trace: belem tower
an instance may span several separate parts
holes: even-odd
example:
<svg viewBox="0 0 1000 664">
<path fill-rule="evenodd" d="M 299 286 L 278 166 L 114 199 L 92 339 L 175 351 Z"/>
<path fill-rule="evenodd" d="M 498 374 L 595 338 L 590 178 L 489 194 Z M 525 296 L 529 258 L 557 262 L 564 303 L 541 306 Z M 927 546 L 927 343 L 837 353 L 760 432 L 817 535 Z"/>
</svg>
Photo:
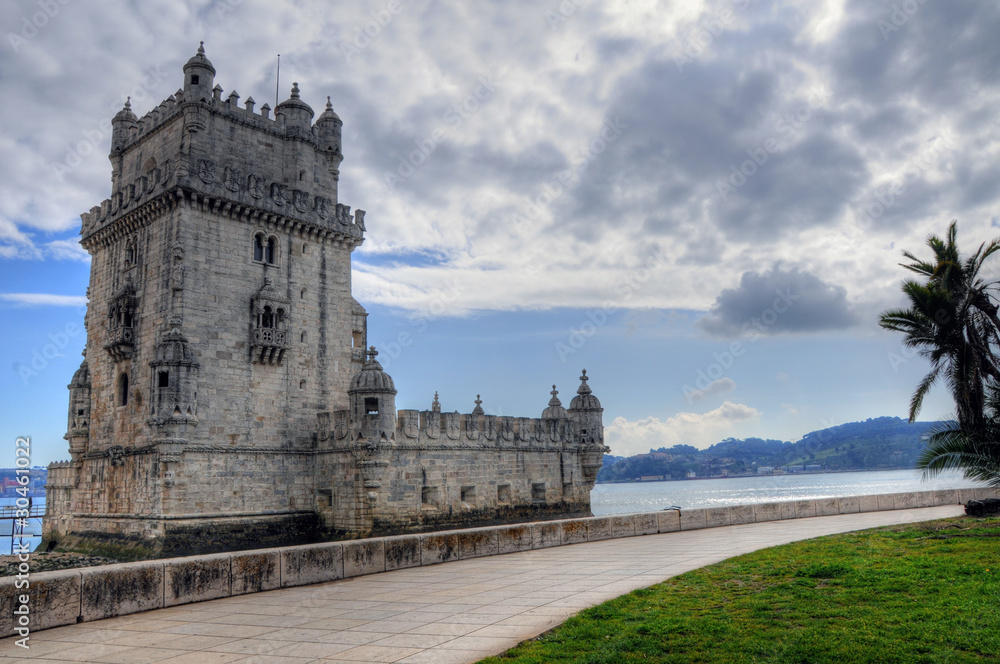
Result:
<svg viewBox="0 0 1000 664">
<path fill-rule="evenodd" d="M 113 119 L 111 197 L 82 215 L 81 244 L 92 255 L 85 358 L 69 385 L 68 460 L 49 465 L 45 534 L 50 546 L 86 542 L 149 546 L 158 553 L 189 553 L 307 542 L 331 538 L 590 514 L 590 493 L 605 452 L 601 406 L 584 376 L 567 410 L 554 388 L 539 418 L 488 416 L 477 401 L 472 413 L 442 412 L 436 393 L 430 410 L 395 410 L 395 385 L 367 344 L 367 312 L 351 295 L 351 253 L 365 240 L 365 213 L 338 202 L 342 123 L 329 101 L 317 119 L 293 83 L 290 97 L 273 108 L 222 90 L 202 46 L 183 68 L 183 87 L 139 119 L 127 104 Z"/>
</svg>

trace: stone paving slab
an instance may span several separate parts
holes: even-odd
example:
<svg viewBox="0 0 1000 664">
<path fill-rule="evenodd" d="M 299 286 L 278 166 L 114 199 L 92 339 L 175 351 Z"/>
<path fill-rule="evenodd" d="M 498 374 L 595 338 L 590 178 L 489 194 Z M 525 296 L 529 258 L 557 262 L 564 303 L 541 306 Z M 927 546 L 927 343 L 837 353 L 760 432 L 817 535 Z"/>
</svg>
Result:
<svg viewBox="0 0 1000 664">
<path fill-rule="evenodd" d="M 759 549 L 829 534 L 962 515 L 962 506 L 952 506 L 859 513 L 717 527 L 601 541 L 460 560 L 430 567 L 413 567 L 314 585 L 284 588 L 33 632 L 29 651 L 15 645 L 16 636 L 0 641 L 0 663 L 253 664 L 355 664 L 362 662 L 412 664 L 466 664 L 497 653 L 544 632 L 580 610 L 684 572 Z"/>
</svg>

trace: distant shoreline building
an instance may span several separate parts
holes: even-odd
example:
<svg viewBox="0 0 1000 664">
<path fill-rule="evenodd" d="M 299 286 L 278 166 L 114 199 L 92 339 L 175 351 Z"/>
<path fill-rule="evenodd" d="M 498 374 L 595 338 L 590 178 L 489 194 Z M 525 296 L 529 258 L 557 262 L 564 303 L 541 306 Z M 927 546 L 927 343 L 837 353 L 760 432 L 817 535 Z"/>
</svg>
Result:
<svg viewBox="0 0 1000 664">
<path fill-rule="evenodd" d="M 396 387 L 367 346 L 367 312 L 351 295 L 351 253 L 365 240 L 365 213 L 338 202 L 342 123 L 329 101 L 317 120 L 293 83 L 290 97 L 272 109 L 215 85 L 215 69 L 201 48 L 183 67 L 184 86 L 139 119 L 127 104 L 113 119 L 111 197 L 82 215 L 81 244 L 92 256 L 85 358 L 69 385 L 68 441 L 71 460 L 49 465 L 45 536 L 52 545 L 91 542 L 145 546 L 164 554 L 262 547 L 352 535 L 403 532 L 486 523 L 590 514 L 590 494 L 604 455 L 602 408 L 585 374 L 567 410 L 555 392 L 539 418 L 487 416 L 478 399 L 471 414 L 443 413 L 436 397 L 430 410 L 395 410 Z"/>
</svg>

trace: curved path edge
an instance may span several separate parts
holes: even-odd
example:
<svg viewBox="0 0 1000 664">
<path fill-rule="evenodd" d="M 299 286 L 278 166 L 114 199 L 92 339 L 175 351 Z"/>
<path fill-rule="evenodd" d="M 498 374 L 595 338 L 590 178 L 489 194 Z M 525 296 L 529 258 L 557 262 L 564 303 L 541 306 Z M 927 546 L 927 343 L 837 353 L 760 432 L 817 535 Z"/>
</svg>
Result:
<svg viewBox="0 0 1000 664">
<path fill-rule="evenodd" d="M 312 585 L 293 587 L 184 605 L 30 633 L 27 650 L 16 645 L 17 636 L 0 641 L 0 662 L 150 663 L 175 664 L 327 664 L 369 662 L 460 664 L 496 654 L 548 630 L 580 610 L 681 573 L 759 549 L 829 534 L 962 515 L 961 505 L 935 507 L 845 514 L 741 524 L 599 541 L 454 561 L 447 564 L 409 568 Z"/>
</svg>

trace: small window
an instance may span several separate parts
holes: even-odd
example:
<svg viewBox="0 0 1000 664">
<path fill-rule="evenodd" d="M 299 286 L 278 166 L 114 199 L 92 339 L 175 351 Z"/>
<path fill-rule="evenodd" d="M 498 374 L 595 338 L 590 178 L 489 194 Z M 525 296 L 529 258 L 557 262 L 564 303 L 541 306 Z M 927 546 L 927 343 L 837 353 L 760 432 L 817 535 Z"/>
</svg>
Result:
<svg viewBox="0 0 1000 664">
<path fill-rule="evenodd" d="M 438 503 L 439 491 L 437 487 L 424 486 L 421 490 L 421 504 L 429 506 L 436 506 Z"/>
<path fill-rule="evenodd" d="M 545 483 L 532 483 L 532 503 L 546 503 L 546 492 Z"/>
<path fill-rule="evenodd" d="M 274 316 L 273 311 L 270 306 L 265 306 L 262 313 L 260 317 L 260 328 L 274 328 Z"/>
<path fill-rule="evenodd" d="M 300 292 L 300 299 L 304 299 L 307 291 L 307 289 L 303 288 Z"/>
<path fill-rule="evenodd" d="M 271 265 L 275 264 L 276 256 L 276 241 L 274 237 L 268 237 L 267 243 L 265 251 L 264 262 Z"/>
<path fill-rule="evenodd" d="M 503 484 L 497 486 L 497 492 L 498 502 L 502 504 L 510 504 L 511 500 L 511 486 L 508 484 Z"/>
<path fill-rule="evenodd" d="M 118 389 L 117 402 L 119 406 L 128 406 L 129 379 L 127 374 L 123 373 L 119 376 L 118 385 Z"/>
<path fill-rule="evenodd" d="M 199 85 L 199 79 L 200 81 L 199 75 L 192 75 L 191 78 L 191 85 Z"/>
<path fill-rule="evenodd" d="M 462 486 L 460 492 L 461 497 L 461 501 L 465 503 L 476 503 L 476 486 Z"/>
<path fill-rule="evenodd" d="M 307 333 L 303 331 L 300 335 L 300 342 L 302 343 L 306 343 L 307 339 Z"/>
<path fill-rule="evenodd" d="M 370 415 L 379 413 L 379 406 L 377 397 L 366 397 L 364 403 L 365 413 Z"/>
<path fill-rule="evenodd" d="M 159 388 L 165 388 L 169 387 L 169 372 L 163 371 L 158 372 L 158 384 L 157 384 Z"/>
<path fill-rule="evenodd" d="M 308 252 L 308 244 L 304 243 L 302 246 L 301 253 L 303 254 L 307 254 Z"/>
<path fill-rule="evenodd" d="M 304 181 L 306 172 L 305 170 L 300 170 L 299 175 L 299 181 Z"/>
<path fill-rule="evenodd" d="M 264 257 L 264 238 L 263 234 L 259 233 L 254 236 L 253 261 L 263 261 Z"/>
<path fill-rule="evenodd" d="M 299 388 L 300 390 L 304 390 L 306 387 L 306 380 L 301 380 L 299 384 Z"/>
</svg>

